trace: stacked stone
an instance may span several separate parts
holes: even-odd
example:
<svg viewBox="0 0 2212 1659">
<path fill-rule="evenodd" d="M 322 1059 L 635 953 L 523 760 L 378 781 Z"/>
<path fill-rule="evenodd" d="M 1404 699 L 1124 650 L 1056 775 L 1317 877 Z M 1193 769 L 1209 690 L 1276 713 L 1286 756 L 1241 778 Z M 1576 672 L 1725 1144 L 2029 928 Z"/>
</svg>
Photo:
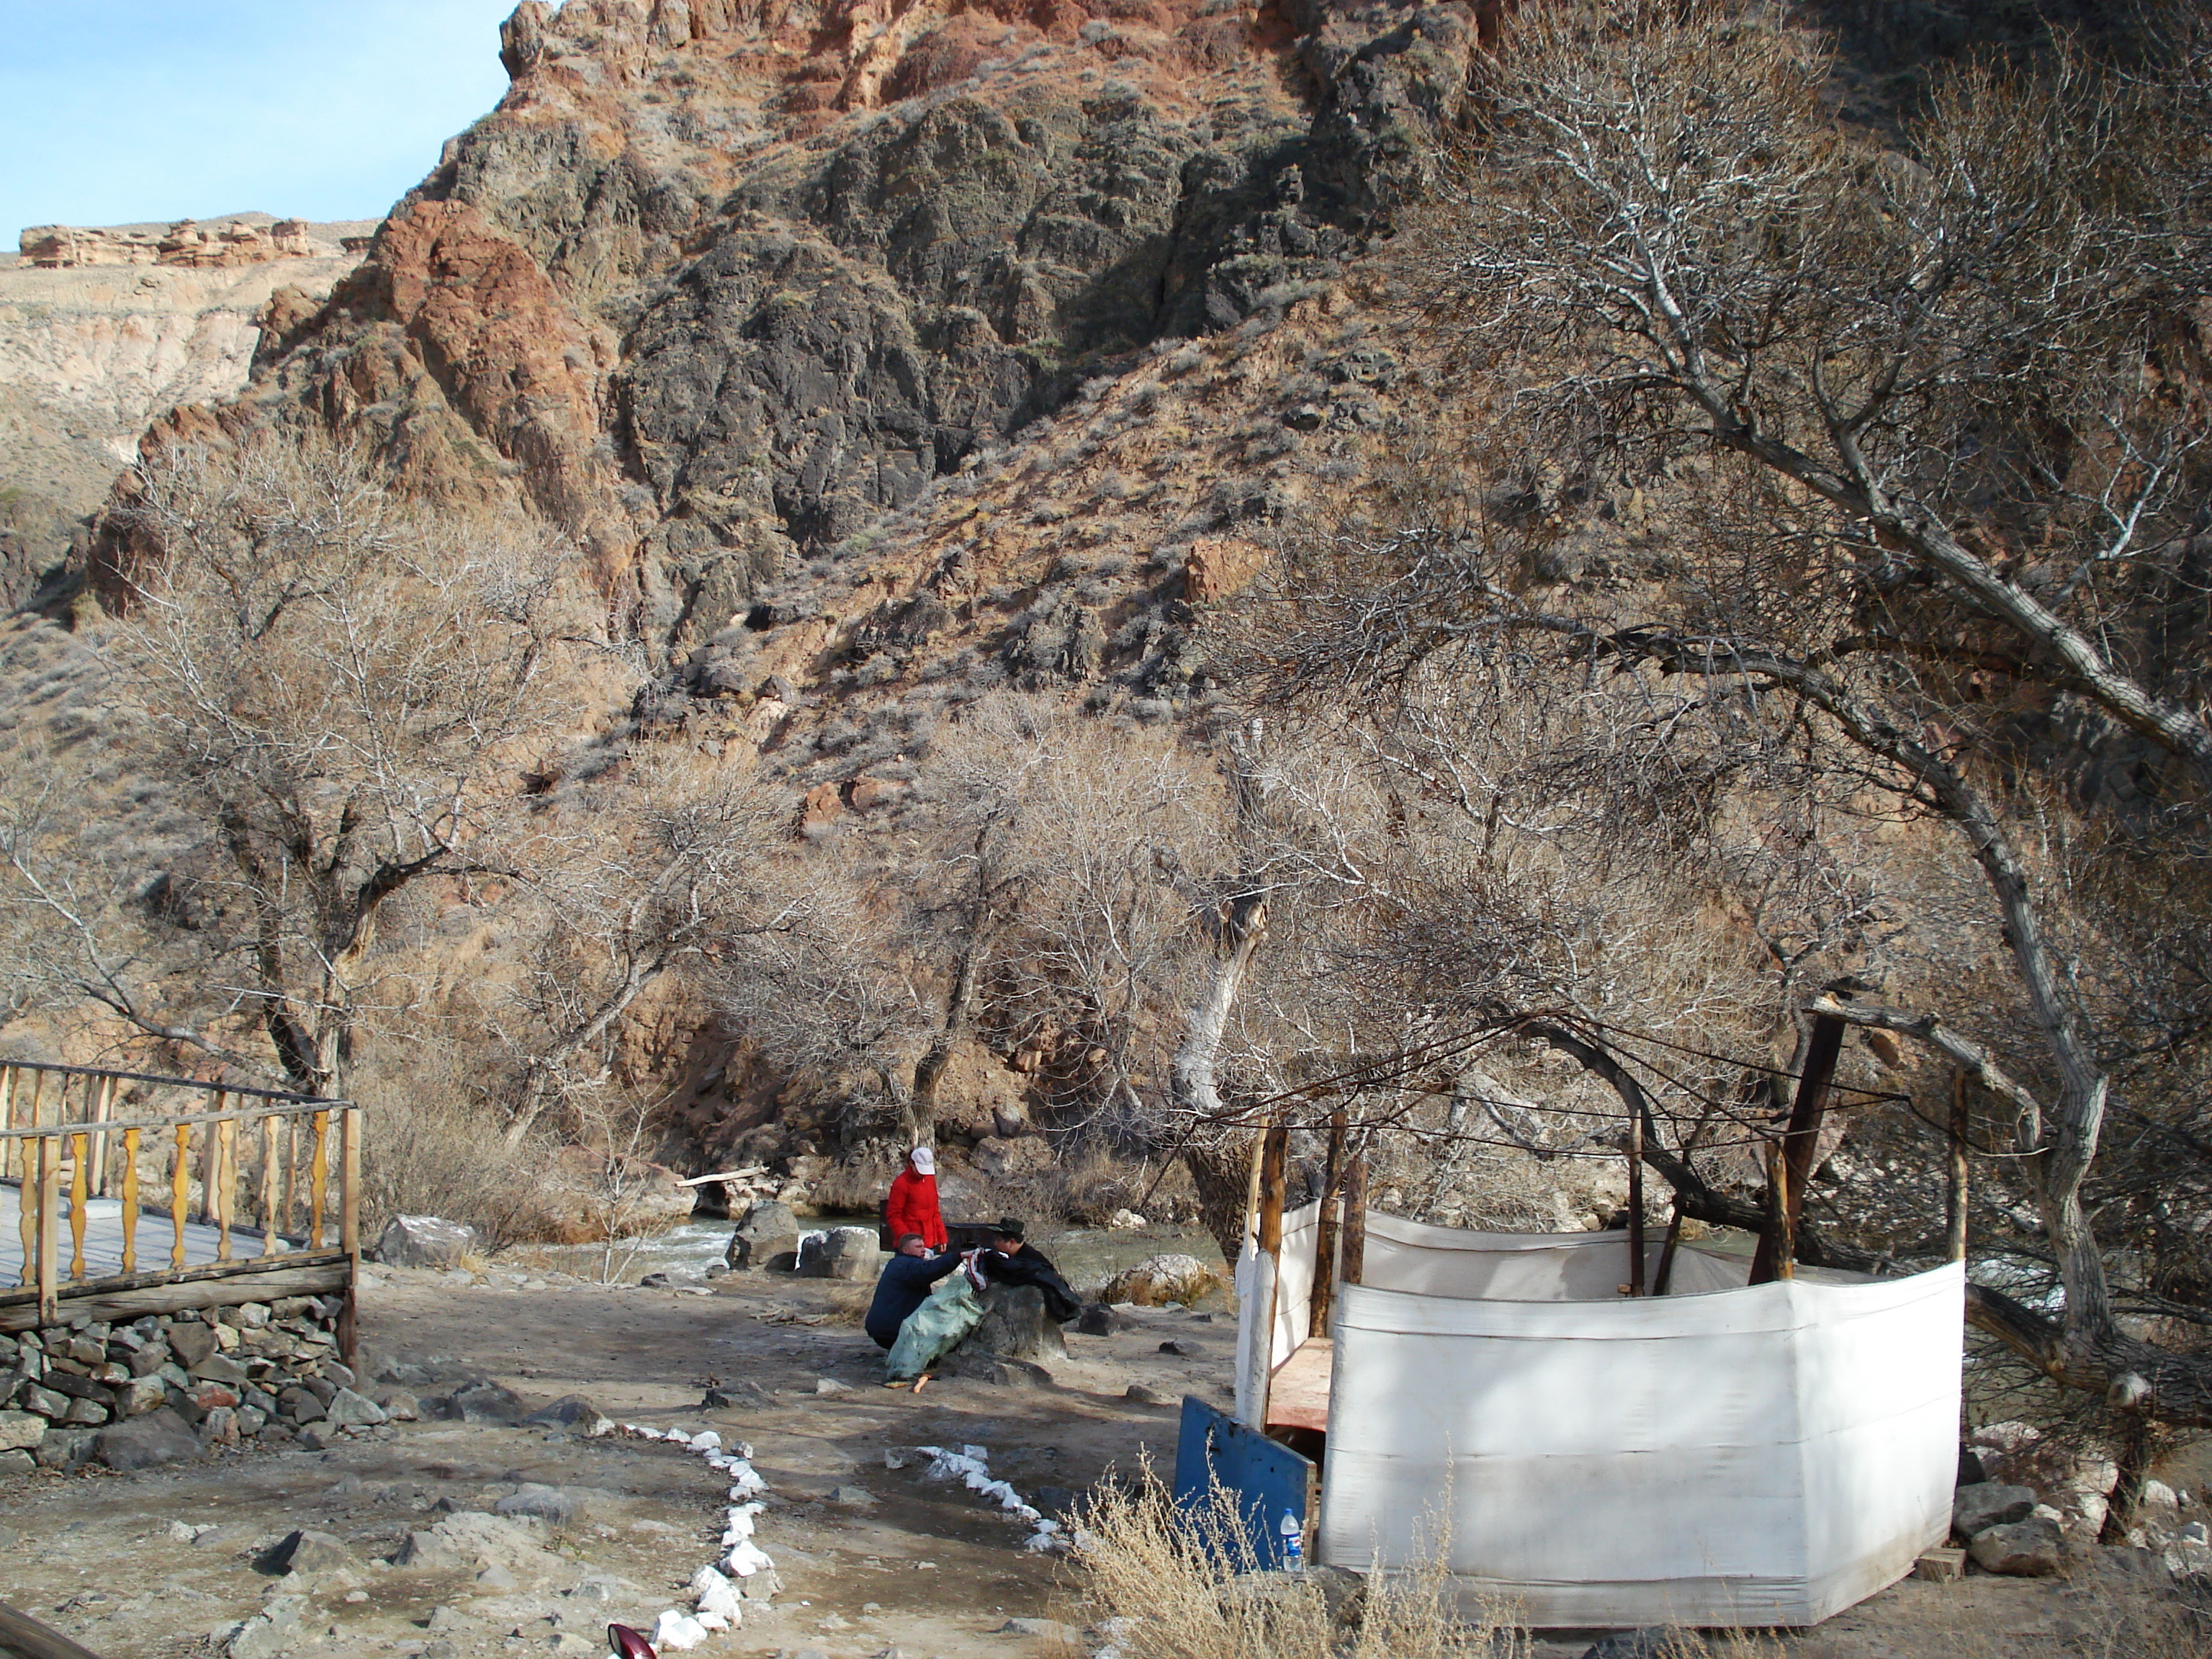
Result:
<svg viewBox="0 0 2212 1659">
<path fill-rule="evenodd" d="M 325 1445 L 338 1435 L 383 1427 L 387 1413 L 355 1389 L 355 1374 L 339 1359 L 334 1328 L 343 1304 L 337 1297 L 300 1297 L 220 1309 L 149 1316 L 123 1324 L 80 1316 L 67 1326 L 0 1337 L 0 1475 L 24 1473 L 35 1467 L 72 1468 L 94 1460 L 120 1469 L 177 1461 L 245 1443 Z"/>
</svg>

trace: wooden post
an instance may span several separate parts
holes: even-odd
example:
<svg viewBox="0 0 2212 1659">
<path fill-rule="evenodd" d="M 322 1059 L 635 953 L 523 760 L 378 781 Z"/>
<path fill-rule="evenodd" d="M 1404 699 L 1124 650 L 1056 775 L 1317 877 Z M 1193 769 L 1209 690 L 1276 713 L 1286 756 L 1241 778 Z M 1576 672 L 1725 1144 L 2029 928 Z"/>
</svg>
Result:
<svg viewBox="0 0 2212 1659">
<path fill-rule="evenodd" d="M 25 1139 L 17 1143 L 21 1149 L 17 1159 L 20 1168 L 18 1191 L 18 1224 L 21 1267 L 18 1282 L 20 1287 L 30 1287 L 35 1285 L 38 1188 L 35 1170 L 35 1139 Z"/>
<path fill-rule="evenodd" d="M 61 1160 L 60 1136 L 39 1137 L 39 1216 L 37 1255 L 37 1288 L 42 1323 L 53 1323 L 58 1320 L 58 1249 L 59 1228 L 59 1167 Z"/>
<path fill-rule="evenodd" d="M 1349 1158 L 1344 1182 L 1343 1224 L 1340 1247 L 1339 1274 L 1344 1285 L 1363 1284 L 1367 1206 L 1367 1163 L 1364 1149 Z"/>
<path fill-rule="evenodd" d="M 136 1271 L 135 1235 L 138 1218 L 139 1182 L 137 1159 L 140 1131 L 135 1127 L 126 1127 L 123 1132 L 123 1160 L 121 1229 L 123 1238 L 120 1272 L 128 1276 Z"/>
<path fill-rule="evenodd" d="M 0 1131 L 14 1127 L 14 1103 L 17 1076 L 16 1068 L 11 1066 L 0 1066 Z M 15 1148 L 18 1143 L 12 1139 L 0 1139 L 0 1179 L 11 1175 L 16 1163 Z"/>
<path fill-rule="evenodd" d="M 1966 1072 L 1962 1067 L 1954 1071 L 1948 1126 L 1948 1168 L 1947 1187 L 1947 1238 L 1948 1260 L 1963 1261 L 1966 1258 L 1969 1189 L 1968 1147 L 1969 1119 Z"/>
<path fill-rule="evenodd" d="M 108 1196 L 109 1133 L 106 1127 L 111 1116 L 114 1079 L 104 1076 L 100 1079 L 91 1103 L 90 1120 L 96 1126 L 93 1140 L 93 1165 L 90 1181 L 91 1190 L 96 1196 Z"/>
<path fill-rule="evenodd" d="M 349 1367 L 357 1365 L 357 1290 L 360 1260 L 359 1199 L 361 1182 L 362 1139 L 361 1112 L 350 1106 L 341 1114 L 341 1145 L 340 1240 L 347 1258 L 347 1279 L 337 1335 L 343 1358 Z"/>
<path fill-rule="evenodd" d="M 171 1197 L 170 1212 L 173 1238 L 171 1255 L 172 1270 L 182 1271 L 186 1264 L 185 1228 L 187 1218 L 191 1163 L 191 1125 L 179 1123 L 175 1127 L 171 1176 Z"/>
<path fill-rule="evenodd" d="M 218 1167 L 221 1153 L 216 1124 L 210 1124 L 205 1127 L 202 1145 L 201 1171 L 202 1201 L 199 1213 L 203 1224 L 211 1224 L 215 1219 L 215 1206 L 218 1180 Z M 211 1097 L 211 1110 L 219 1113 L 225 1109 L 225 1092 L 217 1090 Z"/>
<path fill-rule="evenodd" d="M 227 1118 L 211 1126 L 216 1151 L 214 1161 L 216 1186 L 207 1207 L 218 1229 L 217 1261 L 227 1263 L 232 1260 L 233 1251 L 231 1235 L 235 1194 L 237 1121 Z"/>
<path fill-rule="evenodd" d="M 266 1255 L 275 1253 L 277 1237 L 275 1218 L 276 1170 L 276 1119 L 273 1115 L 261 1118 L 258 1209 L 264 1238 L 260 1255 Z"/>
<path fill-rule="evenodd" d="M 1748 1281 L 1752 1285 L 1793 1276 L 1795 1234 L 1802 1215 L 1803 1194 L 1814 1166 L 1827 1094 L 1839 1053 L 1845 1025 L 1836 1015 L 1818 1015 L 1815 1019 L 1788 1124 L 1773 1167 L 1776 1172 L 1771 1185 L 1774 1197 L 1768 1228 L 1762 1237 Z"/>
<path fill-rule="evenodd" d="M 1328 1135 L 1324 1188 L 1320 1209 L 1314 1277 L 1310 1302 L 1310 1336 L 1326 1337 L 1334 1296 L 1337 1242 L 1339 1236 L 1346 1121 L 1346 1113 L 1340 1108 L 1333 1114 Z"/>
<path fill-rule="evenodd" d="M 1285 1193 L 1288 1127 L 1276 1125 L 1265 1131 L 1261 1162 L 1261 1181 L 1256 1248 L 1268 1265 L 1267 1292 L 1255 1311 L 1260 1322 L 1261 1336 L 1257 1346 L 1258 1365 L 1254 1380 L 1257 1401 L 1255 1414 L 1258 1425 L 1264 1433 L 1274 1365 L 1273 1342 L 1279 1279 L 1279 1257 Z"/>
<path fill-rule="evenodd" d="M 1645 1243 L 1643 1171 L 1643 1114 L 1632 1103 L 1629 1109 L 1630 1127 L 1628 1139 L 1629 1218 L 1628 1236 L 1630 1259 L 1629 1293 L 1632 1297 L 1646 1295 Z"/>
<path fill-rule="evenodd" d="M 83 1248 L 85 1227 L 85 1210 L 89 1188 L 89 1134 L 82 1131 L 70 1138 L 73 1155 L 71 1158 L 70 1229 L 72 1244 L 70 1279 L 73 1281 L 83 1278 L 85 1271 Z"/>
<path fill-rule="evenodd" d="M 318 1109 L 311 1117 L 311 1132 L 313 1139 L 309 1198 L 310 1206 L 309 1246 L 312 1250 L 321 1251 L 324 1241 L 324 1224 L 328 1167 L 326 1147 L 328 1112 Z"/>
<path fill-rule="evenodd" d="M 1668 1293 L 1683 1219 L 1682 1211 L 1678 1202 L 1673 1206 L 1651 1291 L 1653 1297 L 1663 1297 Z"/>
</svg>

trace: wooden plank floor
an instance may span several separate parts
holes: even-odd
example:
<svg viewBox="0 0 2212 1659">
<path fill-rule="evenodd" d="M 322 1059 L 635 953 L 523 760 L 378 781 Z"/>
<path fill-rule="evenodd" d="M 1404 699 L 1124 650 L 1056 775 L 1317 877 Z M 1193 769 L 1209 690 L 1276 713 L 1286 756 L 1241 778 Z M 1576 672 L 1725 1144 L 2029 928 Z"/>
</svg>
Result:
<svg viewBox="0 0 2212 1659">
<path fill-rule="evenodd" d="M 120 1200 L 88 1200 L 84 1244 L 86 1277 L 97 1279 L 121 1274 L 122 1231 Z M 10 1290 L 25 1284 L 21 1232 L 18 1183 L 0 1181 L 0 1290 Z M 160 1272 L 170 1269 L 175 1232 L 169 1215 L 142 1208 L 136 1231 L 136 1272 Z M 188 1222 L 184 1231 L 187 1267 L 210 1267 L 218 1261 L 219 1230 L 210 1225 Z M 233 1225 L 230 1235 L 232 1260 L 241 1262 L 262 1253 L 263 1236 L 258 1229 Z M 58 1272 L 67 1279 L 74 1246 L 65 1215 L 57 1245 Z M 279 1236 L 276 1248 L 280 1251 L 303 1248 L 302 1243 Z"/>
<path fill-rule="evenodd" d="M 1333 1369 L 1333 1343 L 1327 1338 L 1308 1338 L 1274 1373 L 1267 1400 L 1267 1420 L 1269 1426 L 1291 1426 L 1327 1431 Z"/>
</svg>

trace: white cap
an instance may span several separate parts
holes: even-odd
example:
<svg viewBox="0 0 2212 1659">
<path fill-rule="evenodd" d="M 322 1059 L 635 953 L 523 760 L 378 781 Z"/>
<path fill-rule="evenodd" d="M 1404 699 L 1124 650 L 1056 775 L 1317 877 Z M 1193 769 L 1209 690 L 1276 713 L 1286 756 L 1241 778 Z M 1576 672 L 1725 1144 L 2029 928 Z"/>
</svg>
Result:
<svg viewBox="0 0 2212 1659">
<path fill-rule="evenodd" d="M 928 1146 L 916 1146 L 910 1154 L 913 1165 L 917 1172 L 926 1175 L 933 1175 L 935 1164 L 933 1152 Z"/>
</svg>

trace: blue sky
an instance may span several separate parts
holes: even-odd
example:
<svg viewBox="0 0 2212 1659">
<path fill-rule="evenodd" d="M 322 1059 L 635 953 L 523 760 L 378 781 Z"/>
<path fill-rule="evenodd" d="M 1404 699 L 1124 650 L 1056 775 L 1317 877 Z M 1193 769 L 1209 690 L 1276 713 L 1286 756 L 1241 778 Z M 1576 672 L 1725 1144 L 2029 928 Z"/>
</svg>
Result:
<svg viewBox="0 0 2212 1659">
<path fill-rule="evenodd" d="M 0 0 L 0 249 L 12 251 L 20 228 L 39 223 L 113 224 L 256 210 L 316 220 L 376 218 L 435 165 L 442 141 L 495 106 L 507 83 L 497 58 L 497 27 L 515 0 Z"/>
</svg>

